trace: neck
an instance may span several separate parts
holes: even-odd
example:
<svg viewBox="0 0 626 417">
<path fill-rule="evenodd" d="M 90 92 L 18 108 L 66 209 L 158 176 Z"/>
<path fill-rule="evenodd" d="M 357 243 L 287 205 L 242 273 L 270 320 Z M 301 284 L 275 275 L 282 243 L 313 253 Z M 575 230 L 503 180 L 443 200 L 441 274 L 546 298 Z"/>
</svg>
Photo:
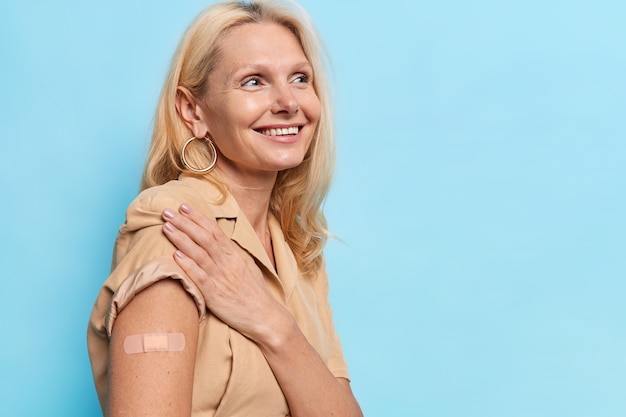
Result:
<svg viewBox="0 0 626 417">
<path fill-rule="evenodd" d="M 267 175 L 234 176 L 220 169 L 220 175 L 228 186 L 229 190 L 262 242 L 265 240 L 268 228 L 268 216 L 270 200 L 276 179 L 276 173 L 267 173 Z"/>
</svg>

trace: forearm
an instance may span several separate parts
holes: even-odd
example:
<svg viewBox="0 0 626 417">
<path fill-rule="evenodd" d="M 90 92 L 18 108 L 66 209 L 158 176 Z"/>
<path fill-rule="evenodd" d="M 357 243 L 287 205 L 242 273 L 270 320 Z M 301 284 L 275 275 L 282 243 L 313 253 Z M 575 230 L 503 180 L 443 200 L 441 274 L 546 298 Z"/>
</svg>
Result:
<svg viewBox="0 0 626 417">
<path fill-rule="evenodd" d="M 339 380 L 332 374 L 316 351 L 309 343 L 291 316 L 287 313 L 279 322 L 277 331 L 264 342 L 259 345 L 280 385 L 289 405 L 292 417 L 337 416 L 361 417 L 362 413 L 359 406 L 352 393 L 349 384 L 346 380 Z"/>
</svg>

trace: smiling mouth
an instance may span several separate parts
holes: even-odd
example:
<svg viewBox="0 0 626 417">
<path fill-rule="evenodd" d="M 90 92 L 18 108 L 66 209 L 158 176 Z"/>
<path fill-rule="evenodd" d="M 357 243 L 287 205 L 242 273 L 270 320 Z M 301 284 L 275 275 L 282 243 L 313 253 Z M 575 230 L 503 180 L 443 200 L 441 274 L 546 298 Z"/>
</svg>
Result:
<svg viewBox="0 0 626 417">
<path fill-rule="evenodd" d="M 295 126 L 285 128 L 278 128 L 262 129 L 256 130 L 257 132 L 267 136 L 292 136 L 297 135 L 301 128 L 301 127 Z"/>
</svg>

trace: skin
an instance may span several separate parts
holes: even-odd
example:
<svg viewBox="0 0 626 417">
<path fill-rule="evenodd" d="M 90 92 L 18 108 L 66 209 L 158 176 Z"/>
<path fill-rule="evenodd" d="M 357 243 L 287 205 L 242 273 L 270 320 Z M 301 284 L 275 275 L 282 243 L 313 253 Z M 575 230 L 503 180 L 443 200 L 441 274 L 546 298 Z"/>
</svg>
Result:
<svg viewBox="0 0 626 417">
<path fill-rule="evenodd" d="M 209 132 L 218 150 L 218 157 L 215 169 L 220 175 L 259 235 L 266 234 L 269 199 L 279 171 L 297 166 L 301 163 L 310 145 L 320 114 L 320 103 L 312 84 L 313 70 L 295 37 L 284 27 L 273 24 L 248 24 L 231 30 L 220 43 L 223 56 L 217 68 L 209 75 L 207 93 L 199 99 L 195 97 L 185 88 L 179 86 L 176 105 L 181 116 L 196 137 L 203 137 Z M 278 127 L 299 127 L 298 135 L 278 137 L 261 134 L 263 130 Z"/>
<path fill-rule="evenodd" d="M 269 201 L 278 171 L 296 166 L 301 163 L 309 147 L 320 112 L 320 104 L 311 83 L 312 69 L 295 37 L 284 27 L 273 24 L 246 24 L 230 31 L 222 41 L 223 60 L 209 77 L 209 87 L 205 97 L 197 99 L 181 86 L 178 91 L 177 106 L 179 114 L 196 137 L 203 137 L 208 131 L 219 151 L 217 169 L 273 259 L 267 224 Z M 202 292 L 208 308 L 223 321 L 257 343 L 283 390 L 293 417 L 326 416 L 363 416 L 347 380 L 334 377 L 300 330 L 292 315 L 271 296 L 265 284 L 263 275 L 250 256 L 220 231 L 216 224 L 185 204 L 176 211 L 168 209 L 163 212 L 163 233 L 177 248 L 174 258 Z M 110 374 L 111 392 L 109 407 L 109 416 L 189 416 L 198 327 L 196 306 L 179 284 L 165 280 L 143 291 L 121 312 L 113 329 Z M 188 346 L 181 355 L 172 353 L 128 355 L 123 353 L 123 340 L 127 335 L 160 331 L 183 332 Z M 298 126 L 298 135 L 276 139 L 263 133 L 269 127 Z"/>
<path fill-rule="evenodd" d="M 214 221 L 208 219 L 187 205 L 182 205 L 178 213 L 168 210 L 164 211 L 164 233 L 179 249 L 175 254 L 176 261 L 194 281 L 202 291 L 209 309 L 226 323 L 257 343 L 264 354 L 285 395 L 293 417 L 324 416 L 362 416 L 361 410 L 352 393 L 347 380 L 333 376 L 315 350 L 308 342 L 289 312 L 273 298 L 266 288 L 262 274 L 249 255 L 233 242 L 219 229 Z"/>
<path fill-rule="evenodd" d="M 191 416 L 191 398 L 195 357 L 198 335 L 198 313 L 194 302 L 178 283 L 172 280 L 165 280 L 154 284 L 138 294 L 129 305 L 121 311 L 115 323 L 111 339 L 110 350 L 108 416 Z M 158 332 L 182 332 L 186 341 L 186 348 L 181 352 L 153 352 L 149 354 L 126 354 L 123 348 L 124 339 L 130 335 Z"/>
</svg>

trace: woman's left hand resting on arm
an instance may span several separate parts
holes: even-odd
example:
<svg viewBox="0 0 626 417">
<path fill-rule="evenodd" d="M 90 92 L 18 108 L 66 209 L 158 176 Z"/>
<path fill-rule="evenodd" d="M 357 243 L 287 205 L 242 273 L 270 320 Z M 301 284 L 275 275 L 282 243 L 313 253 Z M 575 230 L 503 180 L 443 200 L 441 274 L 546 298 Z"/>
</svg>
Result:
<svg viewBox="0 0 626 417">
<path fill-rule="evenodd" d="M 203 294 L 208 309 L 227 324 L 255 342 L 264 354 L 287 400 L 293 417 L 323 416 L 363 416 L 353 395 L 348 380 L 341 378 L 335 378 L 301 331 L 290 312 L 274 299 L 266 287 L 262 273 L 249 254 L 228 238 L 219 228 L 217 224 L 189 206 L 182 205 L 177 213 L 169 208 L 162 213 L 165 223 L 163 229 L 166 236 L 178 249 L 174 256 L 175 260 L 195 283 Z"/>
</svg>

